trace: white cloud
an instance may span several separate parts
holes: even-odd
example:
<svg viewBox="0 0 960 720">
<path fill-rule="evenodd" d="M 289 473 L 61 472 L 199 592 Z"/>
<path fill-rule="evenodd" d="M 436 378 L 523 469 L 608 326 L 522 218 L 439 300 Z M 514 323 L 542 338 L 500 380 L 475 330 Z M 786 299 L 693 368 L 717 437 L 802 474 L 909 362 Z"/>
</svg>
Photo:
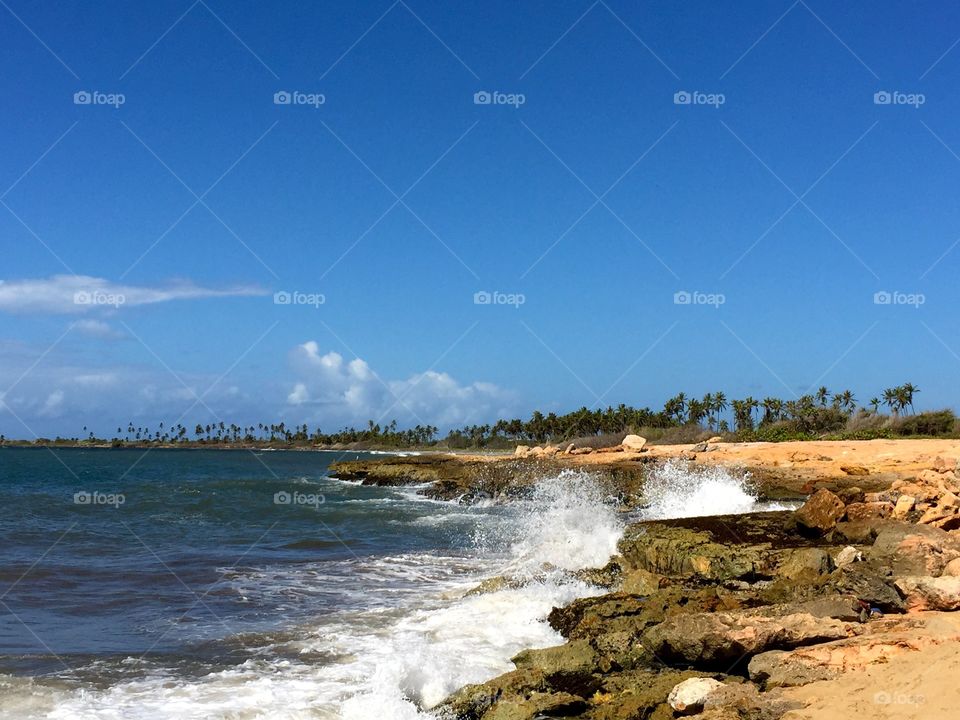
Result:
<svg viewBox="0 0 960 720">
<path fill-rule="evenodd" d="M 57 389 L 49 394 L 46 399 L 38 414 L 44 417 L 57 417 L 61 412 L 65 395 L 63 389 Z"/>
<path fill-rule="evenodd" d="M 61 344 L 51 350 L 44 343 L 35 346 L 0 339 L 0 391 L 7 391 L 0 405 L 0 432 L 12 437 L 32 437 L 33 431 L 45 437 L 80 435 L 83 425 L 100 434 L 110 435 L 130 422 L 156 429 L 161 419 L 168 426 L 179 421 L 192 429 L 196 423 L 228 422 L 242 424 L 281 421 L 334 431 L 346 425 L 364 426 L 369 418 L 382 423 L 396 419 L 402 428 L 424 423 L 446 428 L 484 422 L 516 414 L 515 396 L 490 382 L 463 382 L 444 372 L 430 370 L 399 379 L 382 378 L 363 358 L 348 359 L 335 352 L 326 352 L 315 342 L 306 342 L 281 355 L 269 368 L 237 367 L 227 384 L 216 372 L 181 372 L 177 378 L 158 362 L 137 362 L 124 356 L 133 343 L 108 348 Z M 99 333 L 113 328 L 90 325 L 88 330 Z"/>
<path fill-rule="evenodd" d="M 141 286 L 114 282 L 101 278 L 83 275 L 57 275 L 47 278 L 0 281 L 0 311 L 15 313 L 58 314 L 76 314 L 85 313 L 98 308 L 115 309 L 122 307 L 161 303 L 176 300 L 222 297 L 265 295 L 267 291 L 251 286 L 244 286 L 222 289 L 206 288 L 187 281 L 176 282 L 161 286 Z"/>
<path fill-rule="evenodd" d="M 92 319 L 81 319 L 74 323 L 73 328 L 80 333 L 86 336 L 99 339 L 117 339 L 125 337 L 124 333 L 116 329 L 108 323 L 100 320 Z"/>
<path fill-rule="evenodd" d="M 431 370 L 398 380 L 384 380 L 361 358 L 347 361 L 337 352 L 322 353 L 315 341 L 309 341 L 296 347 L 291 353 L 291 363 L 297 378 L 287 398 L 288 405 L 302 410 L 313 405 L 315 413 L 308 419 L 330 429 L 331 424 L 363 424 L 368 418 L 385 423 L 396 418 L 401 425 L 427 423 L 442 427 L 485 422 L 497 416 L 506 416 L 514 402 L 512 394 L 492 383 L 478 382 L 463 384 L 448 374 Z"/>
</svg>

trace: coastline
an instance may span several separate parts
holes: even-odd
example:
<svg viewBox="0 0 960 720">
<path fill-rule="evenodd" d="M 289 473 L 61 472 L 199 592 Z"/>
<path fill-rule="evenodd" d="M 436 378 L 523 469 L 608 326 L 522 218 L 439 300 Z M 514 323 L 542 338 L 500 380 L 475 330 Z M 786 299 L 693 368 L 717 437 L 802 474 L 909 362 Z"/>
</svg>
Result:
<svg viewBox="0 0 960 720">
<path fill-rule="evenodd" d="M 333 475 L 368 484 L 425 484 L 424 494 L 467 502 L 480 498 L 503 502 L 546 470 L 587 470 L 606 482 L 630 503 L 643 504 L 643 482 L 647 471 L 669 461 L 706 472 L 711 468 L 751 472 L 762 497 L 809 497 L 798 511 L 646 521 L 628 524 L 615 556 L 605 567 L 579 572 L 605 592 L 551 611 L 547 622 L 567 640 L 563 645 L 515 654 L 513 672 L 458 690 L 436 709 L 440 717 L 462 720 L 530 720 L 537 717 L 578 717 L 593 720 L 663 719 L 694 713 L 706 719 L 846 717 L 853 710 L 871 717 L 911 718 L 948 717 L 937 708 L 949 707 L 950 694 L 933 695 L 950 673 L 924 671 L 934 659 L 948 669 L 960 666 L 960 614 L 943 613 L 960 607 L 960 516 L 957 512 L 959 442 L 944 440 L 872 440 L 645 447 L 642 452 L 613 451 L 530 459 L 451 454 L 337 463 Z M 529 578 L 493 578 L 488 588 L 502 587 L 501 582 L 536 582 Z M 691 693 L 699 699 L 681 710 Z"/>
</svg>

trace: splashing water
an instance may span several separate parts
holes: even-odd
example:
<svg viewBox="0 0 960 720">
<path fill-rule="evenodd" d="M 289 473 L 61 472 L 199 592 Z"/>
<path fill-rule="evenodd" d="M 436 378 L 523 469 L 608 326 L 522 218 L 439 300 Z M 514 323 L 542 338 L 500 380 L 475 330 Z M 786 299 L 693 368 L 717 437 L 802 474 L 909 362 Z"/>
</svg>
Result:
<svg viewBox="0 0 960 720">
<path fill-rule="evenodd" d="M 623 526 L 611 498 L 604 495 L 594 477 L 584 472 L 565 470 L 554 477 L 543 480 L 538 484 L 528 506 L 522 509 L 512 530 L 514 539 L 510 548 L 511 561 L 508 568 L 513 571 L 538 570 L 546 565 L 570 571 L 588 567 L 604 565 L 616 551 L 617 543 L 622 535 Z"/>
<path fill-rule="evenodd" d="M 374 652 L 383 658 L 374 687 L 344 702 L 343 717 L 352 720 L 380 717 L 399 718 L 418 717 L 415 705 L 428 709 L 465 684 L 481 682 L 514 668 L 508 659 L 521 649 L 544 647 L 562 642 L 562 638 L 543 621 L 552 608 L 596 593 L 600 590 L 569 578 L 565 572 L 606 563 L 615 550 L 624 528 L 614 507 L 602 493 L 593 477 L 581 472 L 565 471 L 539 482 L 531 498 L 510 506 L 505 516 L 485 518 L 476 536 L 484 551 L 501 556 L 495 571 L 510 577 L 537 578 L 534 582 L 479 595 L 461 597 L 453 603 L 416 613 L 397 624 Z"/>
<path fill-rule="evenodd" d="M 693 517 L 743 513 L 766 510 L 790 509 L 792 505 L 760 502 L 748 472 L 744 471 L 736 472 L 720 466 L 697 466 L 674 460 L 669 460 L 651 471 L 644 485 L 644 493 L 648 504 L 641 512 L 641 519 L 648 520 Z"/>
</svg>

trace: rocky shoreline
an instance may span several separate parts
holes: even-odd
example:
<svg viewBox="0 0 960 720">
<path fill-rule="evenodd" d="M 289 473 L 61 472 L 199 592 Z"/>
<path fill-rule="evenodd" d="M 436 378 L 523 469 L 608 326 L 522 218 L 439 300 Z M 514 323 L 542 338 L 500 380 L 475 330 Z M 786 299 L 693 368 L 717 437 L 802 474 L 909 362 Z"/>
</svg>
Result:
<svg viewBox="0 0 960 720">
<path fill-rule="evenodd" d="M 512 659 L 516 669 L 482 684 L 463 687 L 433 712 L 452 720 L 531 720 L 559 717 L 605 720 L 667 719 L 691 714 L 709 720 L 833 717 L 827 710 L 810 710 L 846 678 L 880 672 L 909 657 L 935 653 L 960 666 L 960 608 L 960 485 L 957 467 L 958 444 L 952 442 L 941 455 L 912 457 L 880 473 L 841 457 L 838 477 L 826 472 L 815 482 L 789 468 L 758 464 L 763 491 L 787 497 L 819 486 L 798 511 L 639 522 L 628 526 L 609 565 L 577 574 L 607 591 L 553 610 L 546 620 L 567 642 L 557 647 L 523 651 Z M 473 458 L 392 458 L 372 463 L 339 463 L 333 472 L 343 479 L 376 484 L 419 484 L 427 495 L 448 499 L 507 498 L 523 492 L 546 470 L 588 468 L 629 503 L 642 503 L 644 468 L 670 458 L 653 451 L 584 463 L 582 456 L 507 459 Z M 864 686 L 835 700 L 853 702 L 868 717 L 938 717 L 944 694 Z M 503 585 L 495 581 L 474 590 L 481 593 Z M 936 675 L 919 671 L 915 686 Z M 502 582 L 537 582 L 536 577 Z"/>
</svg>

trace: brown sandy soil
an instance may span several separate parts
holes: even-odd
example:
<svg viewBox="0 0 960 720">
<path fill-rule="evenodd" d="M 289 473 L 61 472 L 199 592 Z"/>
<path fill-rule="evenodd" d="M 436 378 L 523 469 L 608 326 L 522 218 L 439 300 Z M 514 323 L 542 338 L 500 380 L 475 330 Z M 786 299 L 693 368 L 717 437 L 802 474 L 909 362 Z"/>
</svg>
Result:
<svg viewBox="0 0 960 720">
<path fill-rule="evenodd" d="M 855 718 L 901 720 L 947 720 L 960 717 L 960 644 L 957 639 L 960 629 L 960 613 L 931 613 L 911 616 L 922 619 L 921 627 L 911 627 L 903 633 L 917 649 L 907 649 L 889 654 L 862 668 L 849 670 L 835 679 L 817 682 L 783 691 L 787 698 L 805 703 L 805 709 L 788 712 L 781 720 L 851 720 Z"/>
</svg>

